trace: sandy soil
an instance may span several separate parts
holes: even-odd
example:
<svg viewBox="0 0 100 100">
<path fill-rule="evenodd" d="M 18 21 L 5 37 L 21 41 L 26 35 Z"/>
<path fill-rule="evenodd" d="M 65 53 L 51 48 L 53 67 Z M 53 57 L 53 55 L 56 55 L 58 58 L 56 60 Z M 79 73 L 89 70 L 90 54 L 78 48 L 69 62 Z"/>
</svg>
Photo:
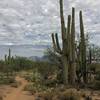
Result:
<svg viewBox="0 0 100 100">
<path fill-rule="evenodd" d="M 23 88 L 28 84 L 26 80 L 22 78 L 18 77 L 16 77 L 16 81 L 19 82 L 21 82 L 21 85 L 17 88 L 10 88 L 6 89 L 6 94 L 2 94 L 4 95 L 4 99 L 2 100 L 34 100 L 34 96 L 32 96 L 28 94 L 26 93 L 28 92 L 23 91 Z"/>
</svg>

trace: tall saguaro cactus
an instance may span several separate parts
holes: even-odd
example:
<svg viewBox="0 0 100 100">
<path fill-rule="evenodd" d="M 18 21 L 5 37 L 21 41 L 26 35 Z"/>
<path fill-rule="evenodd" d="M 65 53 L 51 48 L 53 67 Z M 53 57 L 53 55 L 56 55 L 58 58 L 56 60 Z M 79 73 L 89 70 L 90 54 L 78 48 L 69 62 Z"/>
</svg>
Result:
<svg viewBox="0 0 100 100">
<path fill-rule="evenodd" d="M 9 64 L 11 60 L 11 49 L 9 48 L 8 60 Z"/>
<path fill-rule="evenodd" d="M 74 83 L 75 81 L 75 76 L 74 78 L 76 72 L 75 67 L 75 45 L 74 47 L 75 43 L 75 10 L 73 7 L 72 12 L 72 21 L 71 19 L 71 15 L 68 15 L 67 29 L 66 27 L 65 29 L 65 24 L 63 12 L 63 0 L 60 0 L 60 12 L 61 26 L 62 42 L 62 50 L 59 43 L 58 35 L 56 32 L 55 36 L 53 33 L 52 36 L 53 46 L 55 51 L 61 55 L 61 59 L 63 66 L 62 64 L 63 68 L 63 75 L 64 83 L 67 84 L 68 84 L 68 80 L 70 80 L 71 83 Z M 71 74 L 74 75 L 72 78 L 71 75 Z"/>
<path fill-rule="evenodd" d="M 65 29 L 66 31 L 65 24 L 63 13 L 63 0 L 60 0 L 59 4 L 60 2 L 60 15 L 61 23 L 61 27 L 62 41 L 62 48 L 61 50 L 58 38 L 58 34 L 54 34 L 56 35 L 52 34 L 52 36 L 53 46 L 55 51 L 61 55 L 61 59 L 63 66 L 63 78 L 64 82 L 63 80 L 64 84 L 68 84 L 68 67 L 67 54 L 67 44 L 66 46 L 67 42 L 67 38 L 66 33 Z"/>
<path fill-rule="evenodd" d="M 66 39 L 65 33 L 66 29 L 65 28 L 65 24 L 63 12 L 63 0 L 58 1 L 60 2 L 60 13 L 61 25 L 62 38 L 62 42 L 64 39 L 65 37 Z"/>
<path fill-rule="evenodd" d="M 76 68 L 75 55 L 75 50 L 76 52 L 75 47 L 75 8 L 72 8 L 72 17 L 71 30 L 71 42 L 70 40 L 71 44 L 71 51 L 70 49 L 71 55 L 71 59 L 70 66 L 71 64 L 70 69 L 70 83 L 73 84 L 75 83 L 76 73 Z"/>
<path fill-rule="evenodd" d="M 11 58 L 11 49 L 9 47 L 9 58 Z"/>
<path fill-rule="evenodd" d="M 82 15 L 82 11 L 81 10 L 79 14 L 80 20 L 80 48 L 81 62 L 81 68 L 84 82 L 86 83 L 87 81 L 87 76 L 86 71 L 87 73 L 86 65 L 87 67 L 86 62 L 86 45 L 84 33 L 84 28 Z"/>
</svg>

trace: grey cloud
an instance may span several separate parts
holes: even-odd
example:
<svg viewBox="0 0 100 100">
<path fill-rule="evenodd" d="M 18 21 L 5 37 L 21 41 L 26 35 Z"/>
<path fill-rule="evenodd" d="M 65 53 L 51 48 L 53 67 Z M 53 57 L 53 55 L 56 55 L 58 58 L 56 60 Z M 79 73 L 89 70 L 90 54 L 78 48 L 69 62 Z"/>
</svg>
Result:
<svg viewBox="0 0 100 100">
<path fill-rule="evenodd" d="M 0 0 L 0 44 L 5 44 L 9 43 L 18 44 L 42 44 L 47 45 L 51 43 L 51 38 L 50 36 L 52 32 L 56 32 L 60 33 L 60 29 L 59 10 L 59 0 L 4 0 Z M 78 16 L 78 13 L 80 9 L 83 10 L 84 15 L 85 31 L 88 31 L 89 33 L 94 32 L 100 32 L 99 26 L 100 26 L 99 21 L 100 23 L 100 17 L 99 19 L 100 13 L 99 11 L 100 7 L 100 1 L 96 0 L 85 0 L 87 1 L 81 0 L 64 0 L 65 5 L 64 3 L 65 18 L 67 21 L 67 13 L 68 15 L 71 11 L 71 7 L 74 6 L 75 6 L 76 10 L 76 15 Z M 76 21 L 77 22 L 76 25 L 78 31 L 78 29 L 79 23 L 78 25 L 78 18 L 77 16 Z M 60 34 L 59 35 L 60 37 Z"/>
</svg>

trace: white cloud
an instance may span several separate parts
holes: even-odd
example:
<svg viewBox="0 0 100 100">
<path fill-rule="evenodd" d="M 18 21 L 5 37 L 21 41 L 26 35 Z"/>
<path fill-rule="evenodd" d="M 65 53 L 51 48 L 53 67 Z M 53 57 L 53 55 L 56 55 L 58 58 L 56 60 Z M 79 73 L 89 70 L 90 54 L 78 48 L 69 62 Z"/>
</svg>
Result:
<svg viewBox="0 0 100 100">
<path fill-rule="evenodd" d="M 0 0 L 0 44 L 4 43 L 23 44 L 43 44 L 47 44 L 47 46 L 50 42 L 51 44 L 50 33 L 55 32 L 60 32 L 60 28 L 59 9 L 59 0 Z M 100 31 L 100 23 L 100 10 L 99 12 L 100 6 L 100 1 L 98 0 L 85 0 L 87 1 L 81 0 L 64 0 L 64 7 L 65 15 L 65 19 L 67 19 L 67 15 L 71 13 L 71 8 L 73 5 L 76 9 L 76 26 L 79 26 L 78 21 L 78 14 L 79 10 L 82 10 L 83 12 L 85 28 L 85 31 L 87 31 L 90 33 L 99 33 Z M 29 36 L 28 34 L 29 32 Z"/>
</svg>

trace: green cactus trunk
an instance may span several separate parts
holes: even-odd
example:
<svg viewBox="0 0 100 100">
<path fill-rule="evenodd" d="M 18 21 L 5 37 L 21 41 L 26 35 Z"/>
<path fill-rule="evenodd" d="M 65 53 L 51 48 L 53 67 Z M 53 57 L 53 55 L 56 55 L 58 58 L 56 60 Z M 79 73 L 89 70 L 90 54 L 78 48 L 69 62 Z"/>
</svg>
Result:
<svg viewBox="0 0 100 100">
<path fill-rule="evenodd" d="M 71 29 L 71 33 L 70 37 L 71 35 L 70 42 L 70 48 L 71 46 L 70 51 L 71 54 L 70 59 L 70 84 L 75 84 L 76 74 L 76 66 L 75 57 L 76 59 L 75 54 L 75 8 L 72 8 L 72 18 Z"/>
<path fill-rule="evenodd" d="M 8 60 L 12 59 L 11 58 L 11 51 L 9 47 L 9 49 Z"/>
<path fill-rule="evenodd" d="M 82 15 L 82 11 L 81 10 L 79 14 L 80 20 L 80 40 L 81 38 L 80 43 L 80 47 L 81 61 L 81 69 L 83 77 L 84 82 L 87 83 L 87 69 L 86 65 L 87 67 L 86 60 L 86 45 L 84 32 L 84 28 Z"/>
<path fill-rule="evenodd" d="M 5 53 L 5 63 L 7 63 L 7 55 Z"/>
</svg>

